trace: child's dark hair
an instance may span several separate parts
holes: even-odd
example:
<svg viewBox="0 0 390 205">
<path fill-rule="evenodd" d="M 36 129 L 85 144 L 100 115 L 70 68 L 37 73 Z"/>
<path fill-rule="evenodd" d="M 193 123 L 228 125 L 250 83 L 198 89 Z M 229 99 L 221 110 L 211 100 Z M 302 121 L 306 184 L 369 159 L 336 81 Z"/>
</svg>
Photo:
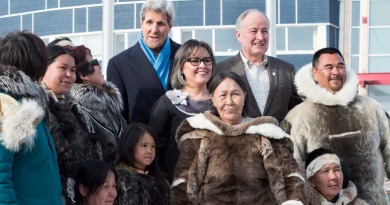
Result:
<svg viewBox="0 0 390 205">
<path fill-rule="evenodd" d="M 122 134 L 120 139 L 118 145 L 121 161 L 135 168 L 134 158 L 133 157 L 135 149 L 138 143 L 146 133 L 150 134 L 154 140 L 156 144 L 156 150 L 157 148 L 157 136 L 153 129 L 147 125 L 140 123 L 132 123 L 126 127 Z M 169 189 L 168 183 L 166 181 L 162 173 L 155 160 L 153 160 L 151 164 L 145 168 L 149 171 L 149 175 L 154 177 L 158 188 L 160 192 L 166 193 Z M 157 149 L 156 151 L 155 153 L 157 153 Z"/>
<path fill-rule="evenodd" d="M 79 203 L 83 201 L 83 197 L 80 192 L 79 187 L 80 184 L 87 188 L 87 194 L 86 198 L 88 198 L 92 195 L 99 191 L 104 184 L 110 172 L 114 174 L 115 178 L 115 182 L 119 183 L 118 182 L 118 177 L 115 168 L 108 164 L 103 161 L 95 160 L 87 160 L 78 164 L 73 170 L 72 177 L 74 181 L 74 184 L 68 181 L 67 184 L 68 192 L 73 188 L 74 192 L 74 196 L 73 200 Z M 72 195 L 69 192 L 68 195 Z"/>
</svg>

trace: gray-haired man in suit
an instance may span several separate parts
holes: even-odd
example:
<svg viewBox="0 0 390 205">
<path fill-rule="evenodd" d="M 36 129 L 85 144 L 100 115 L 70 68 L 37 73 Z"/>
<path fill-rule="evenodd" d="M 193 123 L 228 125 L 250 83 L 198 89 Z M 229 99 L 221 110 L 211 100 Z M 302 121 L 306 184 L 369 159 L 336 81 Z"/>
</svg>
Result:
<svg viewBox="0 0 390 205">
<path fill-rule="evenodd" d="M 293 65 L 282 60 L 265 55 L 269 44 L 269 21 L 265 14 L 255 9 L 250 9 L 243 12 L 238 18 L 236 22 L 236 36 L 242 47 L 241 51 L 235 56 L 227 59 L 217 64 L 216 74 L 227 71 L 232 71 L 238 74 L 245 83 L 248 91 L 248 101 L 246 103 L 245 113 L 250 117 L 269 116 L 275 117 L 279 122 L 283 120 L 286 115 L 293 107 L 302 102 L 302 100 L 298 95 L 295 87 L 293 81 L 295 73 L 295 69 Z"/>
</svg>

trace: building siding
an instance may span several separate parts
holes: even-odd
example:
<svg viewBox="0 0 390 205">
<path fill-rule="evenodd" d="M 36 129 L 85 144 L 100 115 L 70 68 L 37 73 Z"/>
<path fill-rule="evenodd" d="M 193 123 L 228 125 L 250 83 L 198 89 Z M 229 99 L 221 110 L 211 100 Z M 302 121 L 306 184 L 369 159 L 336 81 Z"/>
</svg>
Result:
<svg viewBox="0 0 390 205">
<path fill-rule="evenodd" d="M 285 61 L 290 63 L 294 65 L 296 71 L 297 71 L 305 65 L 312 62 L 313 55 L 311 54 L 291 54 L 289 55 L 277 55 L 277 59 L 278 58 Z"/>
<path fill-rule="evenodd" d="M 297 1 L 298 7 L 298 23 L 324 23 L 329 22 L 329 0 L 299 0 Z"/>
</svg>

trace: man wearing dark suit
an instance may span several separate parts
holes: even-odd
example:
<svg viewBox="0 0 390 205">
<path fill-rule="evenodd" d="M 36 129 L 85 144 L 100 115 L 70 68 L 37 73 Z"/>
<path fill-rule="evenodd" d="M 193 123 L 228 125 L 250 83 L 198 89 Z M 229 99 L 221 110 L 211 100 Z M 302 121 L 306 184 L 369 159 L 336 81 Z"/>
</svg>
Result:
<svg viewBox="0 0 390 205">
<path fill-rule="evenodd" d="M 168 1 L 147 0 L 143 5 L 140 13 L 141 17 L 141 25 L 142 31 L 140 35 L 139 40 L 135 45 L 117 55 L 108 62 L 107 79 L 115 84 L 118 88 L 122 96 L 124 103 L 124 110 L 123 115 L 128 123 L 139 122 L 147 124 L 149 119 L 150 111 L 155 102 L 161 96 L 168 90 L 172 89 L 169 79 L 175 54 L 180 45 L 171 40 L 168 36 L 171 29 L 175 13 L 172 2 Z"/>
<path fill-rule="evenodd" d="M 293 81 L 295 73 L 295 69 L 293 65 L 282 60 L 264 55 L 268 48 L 269 40 L 269 21 L 265 14 L 255 9 L 250 9 L 241 13 L 236 22 L 236 36 L 242 47 L 241 51 L 235 56 L 222 61 L 217 64 L 216 74 L 221 72 L 232 71 L 238 74 L 244 82 L 248 91 L 248 101 L 244 103 L 246 104 L 245 112 L 248 116 L 253 118 L 261 116 L 270 116 L 275 117 L 280 123 L 286 115 L 293 107 L 302 102 L 302 100 L 298 95 Z"/>
</svg>

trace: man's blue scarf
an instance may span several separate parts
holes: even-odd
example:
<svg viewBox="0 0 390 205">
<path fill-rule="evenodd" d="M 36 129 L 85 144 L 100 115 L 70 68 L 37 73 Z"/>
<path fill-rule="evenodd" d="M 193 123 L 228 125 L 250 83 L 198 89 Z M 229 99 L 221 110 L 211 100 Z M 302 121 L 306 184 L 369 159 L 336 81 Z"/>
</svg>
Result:
<svg viewBox="0 0 390 205">
<path fill-rule="evenodd" d="M 166 90 L 168 79 L 170 63 L 171 48 L 171 44 L 169 38 L 166 39 L 164 45 L 161 50 L 159 54 L 157 60 L 154 53 L 147 45 L 144 41 L 142 32 L 141 30 L 139 37 L 139 41 L 141 48 L 144 52 L 157 73 L 157 75 L 165 90 Z"/>
</svg>

